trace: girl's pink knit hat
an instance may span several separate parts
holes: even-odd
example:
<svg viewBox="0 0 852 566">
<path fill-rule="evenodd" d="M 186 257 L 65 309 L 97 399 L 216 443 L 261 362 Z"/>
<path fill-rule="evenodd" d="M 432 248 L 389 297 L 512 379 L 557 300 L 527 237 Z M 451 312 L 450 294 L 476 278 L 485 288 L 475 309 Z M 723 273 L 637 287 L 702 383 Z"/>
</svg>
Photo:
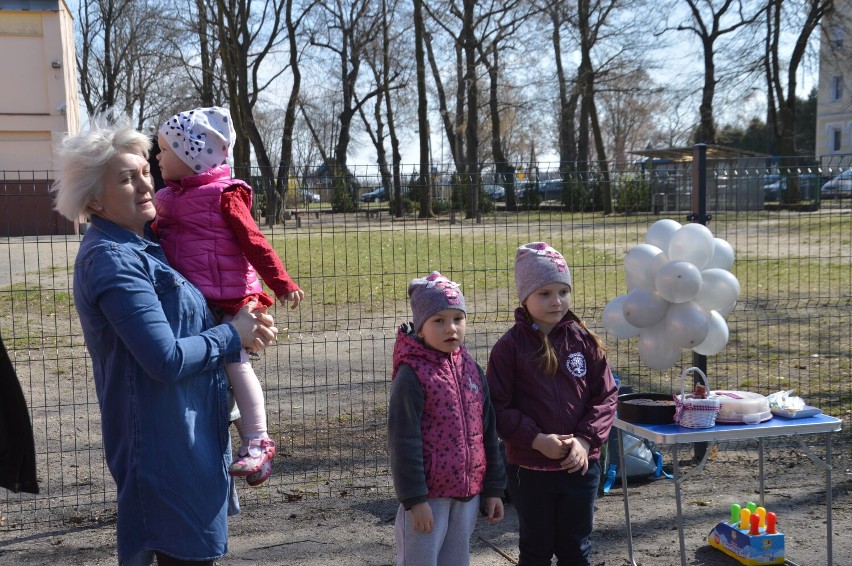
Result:
<svg viewBox="0 0 852 566">
<path fill-rule="evenodd" d="M 456 309 L 466 313 L 465 299 L 460 290 L 459 285 L 435 271 L 426 277 L 413 279 L 408 288 L 413 316 L 414 332 L 419 332 L 426 320 L 437 312 L 447 309 Z"/>
<path fill-rule="evenodd" d="M 570 271 L 564 258 L 560 253 L 545 242 L 535 242 L 520 246 L 516 251 L 515 266 L 515 272 L 516 288 L 519 300 L 522 305 L 526 300 L 536 289 L 555 282 L 566 283 L 570 288 L 572 284 Z"/>
</svg>

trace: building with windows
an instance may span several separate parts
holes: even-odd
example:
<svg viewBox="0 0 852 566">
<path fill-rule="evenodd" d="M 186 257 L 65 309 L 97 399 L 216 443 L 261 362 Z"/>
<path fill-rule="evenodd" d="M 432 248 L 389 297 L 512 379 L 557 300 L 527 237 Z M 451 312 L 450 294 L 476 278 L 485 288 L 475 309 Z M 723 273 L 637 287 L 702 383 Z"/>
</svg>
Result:
<svg viewBox="0 0 852 566">
<path fill-rule="evenodd" d="M 77 223 L 68 223 L 53 211 L 48 191 L 54 166 L 54 145 L 67 133 L 76 133 L 80 126 L 73 19 L 64 0 L 0 0 L 0 142 L 0 235 L 8 236 L 58 234 L 76 231 Z"/>
<path fill-rule="evenodd" d="M 835 0 L 833 11 L 827 15 L 823 22 L 820 45 L 820 58 L 817 114 L 816 153 L 824 164 L 829 166 L 840 165 L 852 152 L 852 0 Z"/>
</svg>

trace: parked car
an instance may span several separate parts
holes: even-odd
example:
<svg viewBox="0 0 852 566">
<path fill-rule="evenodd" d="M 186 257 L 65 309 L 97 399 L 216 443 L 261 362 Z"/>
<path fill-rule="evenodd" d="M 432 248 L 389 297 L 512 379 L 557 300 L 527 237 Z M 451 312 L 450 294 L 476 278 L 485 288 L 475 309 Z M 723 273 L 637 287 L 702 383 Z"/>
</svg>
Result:
<svg viewBox="0 0 852 566">
<path fill-rule="evenodd" d="M 297 189 L 299 196 L 301 202 L 305 204 L 318 203 L 322 200 L 319 194 L 313 192 L 306 188 Z"/>
<path fill-rule="evenodd" d="M 768 175 L 763 178 L 771 182 L 764 183 L 764 199 L 768 202 L 780 201 L 783 191 L 787 189 L 788 178 L 778 175 Z M 799 191 L 801 198 L 809 200 L 815 198 L 815 191 L 820 181 L 818 174 L 804 173 L 796 177 L 799 183 Z"/>
<path fill-rule="evenodd" d="M 527 199 L 527 191 L 537 187 L 538 192 L 540 197 L 540 201 L 562 201 L 563 183 L 560 179 L 554 180 L 547 180 L 536 183 L 527 183 L 516 188 L 516 198 L 520 201 Z"/>
<path fill-rule="evenodd" d="M 487 184 L 483 185 L 483 189 L 486 194 L 491 201 L 498 202 L 504 202 L 506 198 L 505 195 L 505 190 L 503 186 L 491 184 Z"/>
<path fill-rule="evenodd" d="M 360 200 L 365 203 L 372 202 L 377 202 L 388 201 L 389 199 L 384 187 L 378 187 L 366 193 L 365 193 L 360 196 Z"/>
<path fill-rule="evenodd" d="M 821 198 L 825 199 L 838 198 L 848 198 L 852 197 L 852 168 L 842 172 L 832 179 L 823 184 L 820 191 Z"/>
<path fill-rule="evenodd" d="M 786 189 L 786 178 L 782 177 L 779 175 L 768 175 L 764 177 L 765 182 L 763 186 L 764 192 L 764 200 L 770 202 L 778 201 L 781 193 Z"/>
<path fill-rule="evenodd" d="M 564 185 L 562 181 L 558 179 L 554 180 L 550 180 L 544 181 L 539 184 L 539 191 L 543 201 L 562 201 L 563 185 Z"/>
</svg>

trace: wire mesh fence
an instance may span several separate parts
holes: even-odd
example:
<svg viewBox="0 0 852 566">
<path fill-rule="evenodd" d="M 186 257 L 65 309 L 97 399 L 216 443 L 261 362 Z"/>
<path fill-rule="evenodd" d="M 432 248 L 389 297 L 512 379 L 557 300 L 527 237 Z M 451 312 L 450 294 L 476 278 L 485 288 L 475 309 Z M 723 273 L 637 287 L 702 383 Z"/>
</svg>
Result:
<svg viewBox="0 0 852 566">
<path fill-rule="evenodd" d="M 394 215 L 394 192 L 360 199 L 381 185 L 382 174 L 373 167 L 350 168 L 351 178 L 337 185 L 319 170 L 302 172 L 281 191 L 274 180 L 248 174 L 257 188 L 257 218 L 294 280 L 306 291 L 306 301 L 295 311 L 276 305 L 273 315 L 289 337 L 263 352 L 254 365 L 265 389 L 270 432 L 281 446 L 272 478 L 257 489 L 240 489 L 243 505 L 361 491 L 387 493 L 390 487 L 385 427 L 395 329 L 409 317 L 406 288 L 411 279 L 437 269 L 462 285 L 469 311 L 466 344 L 477 361 L 485 367 L 490 347 L 511 324 L 515 305 L 513 262 L 516 246 L 543 239 L 563 252 L 573 272 L 573 310 L 602 335 L 601 314 L 608 301 L 627 291 L 622 257 L 631 247 L 642 242 L 649 225 L 664 217 L 686 223 L 693 202 L 691 163 L 657 163 L 653 166 L 610 167 L 605 181 L 590 168 L 581 176 L 569 177 L 564 168 L 539 166 L 518 183 L 483 173 L 482 185 L 501 185 L 505 192 L 483 190 L 476 214 L 467 219 L 469 188 L 453 175 L 432 171 L 433 218 L 419 219 L 416 174 L 403 175 L 401 216 Z M 851 166 L 845 158 L 798 167 L 711 160 L 708 167 L 708 227 L 736 250 L 734 272 L 743 288 L 735 310 L 726 317 L 731 337 L 725 350 L 707 360 L 712 388 L 754 391 L 763 394 L 787 389 L 845 422 L 834 451 L 834 463 L 850 468 L 852 405 L 852 184 L 823 187 Z M 115 488 L 103 458 L 99 414 L 89 361 L 72 298 L 73 261 L 81 238 L 75 226 L 46 211 L 48 179 L 35 173 L 6 175 L 0 190 L 0 271 L 1 332 L 28 401 L 36 442 L 40 495 L 4 493 L 0 502 L 3 529 L 26 529 L 41 525 L 107 520 L 114 515 Z M 607 339 L 611 366 L 634 391 L 679 393 L 681 371 L 692 363 L 688 351 L 670 371 L 653 371 L 640 364 L 636 340 Z M 535 198 L 515 199 L 519 210 L 507 210 L 505 190 L 539 192 Z M 599 195 L 607 182 L 614 213 L 603 214 Z M 266 221 L 277 200 L 284 204 L 281 221 Z M 556 181 L 556 199 L 540 188 L 547 181 Z"/>
</svg>

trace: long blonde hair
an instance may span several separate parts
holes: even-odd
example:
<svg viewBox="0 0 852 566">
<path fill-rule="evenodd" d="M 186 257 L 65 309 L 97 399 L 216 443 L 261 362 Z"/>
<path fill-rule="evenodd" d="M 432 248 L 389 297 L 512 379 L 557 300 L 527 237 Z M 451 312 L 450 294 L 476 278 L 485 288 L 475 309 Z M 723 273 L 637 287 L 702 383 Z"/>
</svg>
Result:
<svg viewBox="0 0 852 566">
<path fill-rule="evenodd" d="M 541 355 L 538 358 L 539 365 L 547 376 L 551 376 L 555 375 L 559 364 L 558 356 L 556 351 L 548 337 L 533 321 L 528 309 L 524 306 L 525 315 L 528 321 L 532 324 L 538 335 L 542 343 Z M 607 349 L 602 339 L 595 333 L 588 329 L 585 323 L 569 308 L 567 313 L 577 324 L 582 329 L 591 337 L 596 344 L 601 355 L 605 355 Z"/>
</svg>

